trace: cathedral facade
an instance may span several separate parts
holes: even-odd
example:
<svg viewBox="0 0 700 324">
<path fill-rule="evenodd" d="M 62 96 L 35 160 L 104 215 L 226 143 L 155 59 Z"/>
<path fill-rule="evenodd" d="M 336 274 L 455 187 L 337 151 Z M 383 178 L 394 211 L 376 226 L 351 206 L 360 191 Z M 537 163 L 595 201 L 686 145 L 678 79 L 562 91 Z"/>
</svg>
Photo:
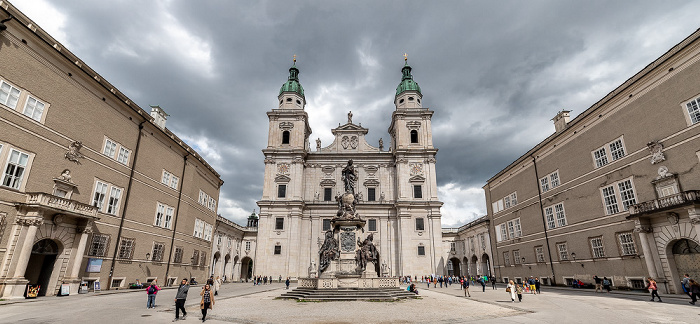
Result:
<svg viewBox="0 0 700 324">
<path fill-rule="evenodd" d="M 367 223 L 364 230 L 372 234 L 379 254 L 379 260 L 375 267 L 378 275 L 389 276 L 411 275 L 416 276 L 443 272 L 446 266 L 441 228 L 441 203 L 437 193 L 435 159 L 437 151 L 432 142 L 431 119 L 434 112 L 421 106 L 422 94 L 411 73 L 411 67 L 406 63 L 402 70 L 402 80 L 397 88 L 394 103 L 396 108 L 392 114 L 388 131 L 391 138 L 387 148 L 381 139 L 378 146 L 371 145 L 364 139 L 369 130 L 355 123 L 350 112 L 345 124 L 331 130 L 336 139 L 329 145 L 322 148 L 320 140 L 316 140 L 315 150 L 311 148 L 310 139 L 312 132 L 305 106 L 304 90 L 298 79 L 299 70 L 294 64 L 289 70 L 289 77 L 280 90 L 278 97 L 279 105 L 267 113 L 269 120 L 268 145 L 263 151 L 265 167 L 263 195 L 258 204 L 260 208 L 255 256 L 254 274 L 302 278 L 315 276 L 318 269 L 319 249 L 338 209 L 336 197 L 345 191 L 341 172 L 351 159 L 357 175 L 355 190 L 358 199 L 357 212 Z"/>
</svg>

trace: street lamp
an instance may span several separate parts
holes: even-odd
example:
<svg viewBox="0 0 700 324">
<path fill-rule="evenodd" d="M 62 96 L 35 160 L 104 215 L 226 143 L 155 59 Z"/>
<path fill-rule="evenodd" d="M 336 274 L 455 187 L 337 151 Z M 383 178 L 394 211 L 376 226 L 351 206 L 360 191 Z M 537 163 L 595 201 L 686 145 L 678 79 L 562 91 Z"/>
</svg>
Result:
<svg viewBox="0 0 700 324">
<path fill-rule="evenodd" d="M 524 258 L 526 257 L 522 257 L 521 259 L 521 263 L 524 264 L 526 259 Z"/>
<path fill-rule="evenodd" d="M 571 256 L 574 262 L 576 259 L 576 254 L 577 253 L 573 252 L 572 251 Z"/>
<path fill-rule="evenodd" d="M 146 255 L 146 259 L 147 261 L 151 259 L 150 258 L 151 254 L 147 252 Z"/>
</svg>

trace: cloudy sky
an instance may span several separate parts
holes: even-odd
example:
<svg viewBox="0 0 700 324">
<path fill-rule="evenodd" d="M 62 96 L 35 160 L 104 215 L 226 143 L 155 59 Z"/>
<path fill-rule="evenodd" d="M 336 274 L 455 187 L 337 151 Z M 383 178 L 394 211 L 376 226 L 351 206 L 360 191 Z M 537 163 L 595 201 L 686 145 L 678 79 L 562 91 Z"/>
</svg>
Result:
<svg viewBox="0 0 700 324">
<path fill-rule="evenodd" d="M 395 91 L 400 79 L 404 53 L 408 53 L 415 80 L 422 86 L 424 107 L 434 110 L 433 125 L 434 145 L 439 148 L 437 168 L 444 227 L 458 226 L 486 213 L 483 186 L 486 180 L 555 131 L 550 119 L 561 109 L 569 109 L 576 116 L 698 28 L 700 2 L 674 1 L 236 1 L 122 0 L 118 1 L 68 0 L 14 0 L 10 1 L 75 54 L 142 107 L 157 103 L 171 115 L 166 126 L 198 150 L 225 180 L 218 209 L 223 216 L 243 224 L 261 196 L 264 166 L 261 150 L 266 146 L 268 122 L 266 112 L 276 107 L 278 90 L 287 77 L 293 54 L 297 55 L 301 82 L 304 87 L 313 139 L 320 137 L 325 146 L 332 142 L 331 128 L 345 122 L 348 109 L 353 111 L 355 122 L 369 128 L 368 143 L 387 138 Z"/>
</svg>

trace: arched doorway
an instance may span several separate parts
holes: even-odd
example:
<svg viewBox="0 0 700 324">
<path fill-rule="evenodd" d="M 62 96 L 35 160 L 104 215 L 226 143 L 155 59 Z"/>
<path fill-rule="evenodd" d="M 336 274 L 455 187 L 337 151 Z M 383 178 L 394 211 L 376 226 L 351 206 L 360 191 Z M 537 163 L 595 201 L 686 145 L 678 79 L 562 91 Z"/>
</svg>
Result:
<svg viewBox="0 0 700 324">
<path fill-rule="evenodd" d="M 696 242 L 686 238 L 675 241 L 672 247 L 672 253 L 678 278 L 682 278 L 686 273 L 692 278 L 700 278 L 700 268 L 696 265 L 700 264 L 700 245 Z M 681 292 L 682 292 L 682 289 L 677 289 Z"/>
<path fill-rule="evenodd" d="M 448 275 L 453 276 L 457 276 L 461 275 L 460 263 L 459 259 L 455 257 L 456 258 L 451 258 L 448 262 Z"/>
<path fill-rule="evenodd" d="M 241 261 L 241 279 L 246 281 L 252 278 L 253 274 L 253 260 L 249 257 L 244 257 Z"/>
<path fill-rule="evenodd" d="M 481 261 L 482 267 L 482 274 L 490 277 L 491 276 L 490 267 L 490 260 L 488 254 L 483 254 L 482 257 L 482 263 Z"/>
<path fill-rule="evenodd" d="M 223 277 L 222 279 L 226 278 L 225 279 L 225 281 L 228 281 L 232 279 L 231 274 L 231 267 L 230 258 L 231 260 L 230 254 L 227 254 L 224 258 Z"/>
<path fill-rule="evenodd" d="M 219 265 L 220 256 L 220 252 L 217 251 L 214 255 L 213 258 L 211 270 L 211 275 L 213 275 L 215 277 L 220 276 L 222 275 L 217 266 Z"/>
<path fill-rule="evenodd" d="M 45 296 L 48 290 L 50 281 L 53 273 L 56 259 L 60 251 L 56 242 L 50 239 L 43 239 L 33 245 L 31 255 L 25 273 L 25 279 L 29 280 L 29 284 L 36 284 L 40 285 L 39 296 Z"/>
<path fill-rule="evenodd" d="M 477 267 L 478 260 L 477 256 L 473 255 L 471 259 L 470 267 L 470 274 L 471 276 L 475 276 L 479 274 L 478 265 Z"/>
</svg>

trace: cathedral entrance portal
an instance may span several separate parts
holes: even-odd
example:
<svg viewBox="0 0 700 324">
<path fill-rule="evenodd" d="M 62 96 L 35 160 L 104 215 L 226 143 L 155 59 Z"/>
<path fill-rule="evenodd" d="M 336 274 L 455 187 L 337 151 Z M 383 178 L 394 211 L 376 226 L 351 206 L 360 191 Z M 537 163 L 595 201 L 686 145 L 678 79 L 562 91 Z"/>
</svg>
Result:
<svg viewBox="0 0 700 324">
<path fill-rule="evenodd" d="M 461 271 L 460 262 L 458 258 L 451 258 L 448 264 L 451 264 L 451 266 L 448 266 L 448 275 L 451 276 L 457 276 L 461 275 Z"/>
<path fill-rule="evenodd" d="M 683 238 L 674 243 L 672 249 L 673 261 L 675 262 L 678 278 L 683 278 L 684 274 L 689 274 L 690 278 L 700 278 L 700 260 L 700 245 L 696 242 L 692 240 Z M 683 292 L 680 288 L 679 292 Z"/>
<path fill-rule="evenodd" d="M 39 296 L 45 296 L 48 290 L 50 281 L 53 273 L 56 259 L 59 253 L 59 247 L 52 239 L 43 239 L 33 245 L 31 254 L 24 277 L 29 280 L 30 284 L 40 285 Z"/>
<path fill-rule="evenodd" d="M 241 279 L 246 281 L 252 278 L 253 274 L 253 261 L 252 259 L 248 257 L 244 257 L 241 261 Z"/>
</svg>

